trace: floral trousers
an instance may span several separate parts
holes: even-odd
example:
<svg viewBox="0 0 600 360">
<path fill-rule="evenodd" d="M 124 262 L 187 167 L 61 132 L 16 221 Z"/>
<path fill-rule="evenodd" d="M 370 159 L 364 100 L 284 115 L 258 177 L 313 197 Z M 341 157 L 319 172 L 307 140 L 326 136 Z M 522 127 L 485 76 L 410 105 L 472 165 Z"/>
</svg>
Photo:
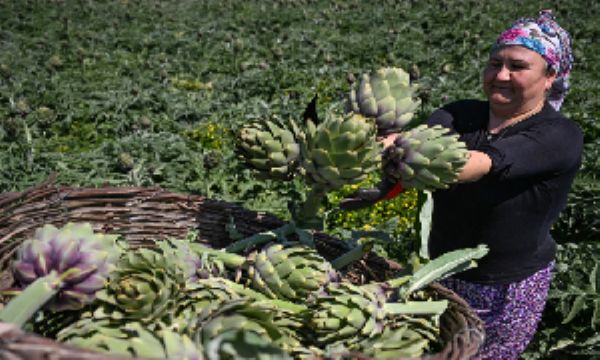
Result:
<svg viewBox="0 0 600 360">
<path fill-rule="evenodd" d="M 452 290 L 462 297 L 474 309 L 485 324 L 485 341 L 475 359 L 506 360 L 518 360 L 520 355 L 525 349 L 535 333 L 545 306 L 554 266 L 552 261 L 547 267 L 519 282 L 503 285 L 492 285 L 472 283 L 458 279 L 450 278 L 440 281 L 442 285 Z"/>
</svg>

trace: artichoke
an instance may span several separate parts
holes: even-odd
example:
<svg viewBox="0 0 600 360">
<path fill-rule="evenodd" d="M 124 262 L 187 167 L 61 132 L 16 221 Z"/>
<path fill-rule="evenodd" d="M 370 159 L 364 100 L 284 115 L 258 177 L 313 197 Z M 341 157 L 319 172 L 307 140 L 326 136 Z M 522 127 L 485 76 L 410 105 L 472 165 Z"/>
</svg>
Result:
<svg viewBox="0 0 600 360">
<path fill-rule="evenodd" d="M 212 277 L 222 277 L 227 278 L 229 275 L 223 263 L 212 257 L 210 257 L 206 254 L 199 256 L 191 249 L 189 240 L 185 240 L 165 239 L 165 240 L 157 242 L 157 246 L 167 262 L 171 264 L 175 264 L 182 272 L 186 274 L 186 281 L 194 283 L 201 279 L 206 279 Z"/>
<path fill-rule="evenodd" d="M 201 347 L 196 346 L 188 336 L 181 335 L 166 329 L 151 331 L 139 322 L 129 322 L 125 323 L 109 319 L 98 319 L 85 312 L 80 320 L 61 330 L 57 336 L 57 340 L 68 344 L 113 355 L 131 356 L 135 357 L 180 360 L 200 360 L 204 359 Z"/>
<path fill-rule="evenodd" d="M 281 349 L 271 344 L 271 339 L 267 337 L 262 336 L 256 332 L 243 329 L 237 329 L 233 327 L 207 340 L 204 345 L 206 348 L 206 360 L 235 360 L 239 359 L 244 360 L 290 360 L 293 358 Z"/>
<path fill-rule="evenodd" d="M 317 291 L 330 282 L 338 279 L 338 275 L 329 262 L 319 255 L 316 250 L 307 246 L 295 244 L 288 246 L 280 244 L 271 244 L 260 250 L 253 251 L 247 257 L 215 250 L 196 244 L 193 249 L 202 256 L 213 257 L 222 262 L 228 267 L 234 269 L 245 269 L 248 284 L 268 297 L 295 300 L 305 299 L 313 293 Z"/>
<path fill-rule="evenodd" d="M 369 118 L 375 118 L 377 125 L 377 132 L 379 136 L 386 135 L 393 132 L 398 132 L 408 124 L 414 115 L 414 112 L 420 104 L 420 99 L 413 97 L 417 87 L 410 84 L 410 75 L 401 68 L 383 68 L 368 74 L 364 74 L 357 89 L 352 89 L 350 93 L 347 108 L 349 111 L 353 111 Z"/>
<path fill-rule="evenodd" d="M 384 307 L 385 301 L 385 294 L 375 291 L 369 291 L 364 288 L 345 282 L 340 282 L 327 287 L 325 295 L 315 298 L 311 305 L 311 317 L 307 324 L 310 331 L 314 334 L 316 342 L 321 346 L 350 345 L 358 338 L 365 337 L 371 337 L 383 330 L 385 315 Z"/>
<path fill-rule="evenodd" d="M 317 125 L 307 120 L 307 130 L 302 139 L 300 148 L 302 160 L 302 165 L 308 181 L 313 187 L 326 191 L 338 190 L 345 185 L 358 183 L 364 180 L 368 174 L 377 168 L 381 160 L 381 147 L 375 140 L 375 128 L 374 124 L 361 115 L 350 113 L 344 116 L 338 116 L 331 114 L 321 123 Z"/>
<path fill-rule="evenodd" d="M 251 280 L 253 287 L 273 298 L 279 298 L 293 300 L 301 300 L 307 298 L 330 282 L 338 279 L 337 273 L 329 263 L 313 249 L 305 246 L 295 246 L 285 247 L 281 244 L 274 244 L 262 250 L 251 253 L 248 257 L 250 265 L 248 275 Z"/>
<path fill-rule="evenodd" d="M 109 274 L 113 271 L 120 252 L 116 244 L 117 236 L 100 234 L 95 234 L 90 224 L 82 224 L 70 223 L 59 229 L 49 224 L 37 229 L 33 237 L 22 244 L 18 251 L 17 258 L 13 265 L 15 278 L 22 287 L 26 287 L 38 279 L 55 273 L 54 288 L 59 289 L 57 294 L 47 303 L 47 308 L 54 311 L 79 309 L 93 300 L 97 291 L 105 286 Z"/>
<path fill-rule="evenodd" d="M 245 356 L 247 358 L 260 358 L 261 353 L 271 354 L 275 353 L 280 358 L 288 358 L 285 353 L 292 353 L 296 351 L 302 351 L 302 345 L 297 333 L 302 323 L 301 319 L 307 308 L 282 301 L 256 302 L 250 299 L 239 299 L 226 302 L 214 311 L 201 315 L 198 320 L 202 323 L 202 327 L 195 337 L 196 342 L 201 343 L 207 352 L 225 340 L 236 349 L 236 352 L 242 351 L 239 356 L 244 356 L 243 352 L 253 352 Z M 238 359 L 232 353 L 228 356 L 211 358 Z M 277 319 L 288 319 L 286 322 Z"/>
<path fill-rule="evenodd" d="M 420 358 L 430 347 L 430 342 L 436 343 L 436 339 L 431 339 L 412 329 L 410 324 L 405 324 L 393 326 L 386 326 L 382 332 L 371 338 L 364 339 L 353 345 L 351 349 L 359 352 L 367 356 L 377 359 Z"/>
<path fill-rule="evenodd" d="M 190 284 L 186 287 L 184 295 L 177 304 L 173 314 L 172 320 L 168 326 L 169 329 L 175 330 L 180 333 L 185 333 L 191 335 L 197 330 L 199 325 L 198 320 L 199 317 L 204 317 L 214 312 L 227 302 L 244 298 L 255 300 L 266 300 L 265 296 L 261 294 L 232 281 L 222 278 L 209 278 L 207 279 L 199 279 L 197 282 Z"/>
<path fill-rule="evenodd" d="M 202 360 L 205 358 L 201 347 L 194 343 L 189 337 L 167 330 L 163 330 L 160 332 L 165 350 L 166 358 L 170 360 Z"/>
<path fill-rule="evenodd" d="M 237 147 L 238 152 L 248 165 L 258 171 L 261 176 L 267 178 L 288 180 L 293 177 L 298 166 L 299 150 L 299 145 L 297 141 L 297 135 L 299 132 L 295 124 L 291 119 L 289 122 L 290 127 L 289 129 L 275 121 L 266 120 L 252 123 L 242 128 L 239 133 Z"/>
<path fill-rule="evenodd" d="M 396 326 L 401 322 L 406 322 L 412 316 L 427 316 L 435 319 L 444 312 L 447 307 L 447 300 L 433 301 L 409 301 L 397 302 L 391 301 L 398 287 L 410 281 L 410 276 L 405 276 L 382 283 L 371 283 L 361 286 L 357 286 L 347 282 L 332 283 L 325 288 L 322 295 L 311 300 L 309 305 L 312 315 L 306 324 L 314 334 L 315 340 L 320 346 L 329 348 L 336 347 L 352 347 L 358 339 L 368 339 L 381 335 L 385 328 Z"/>
<path fill-rule="evenodd" d="M 468 158 L 468 151 L 464 143 L 458 140 L 458 134 L 449 134 L 450 130 L 439 125 L 432 126 L 421 125 L 409 131 L 402 132 L 395 140 L 393 145 L 385 149 L 383 156 L 383 168 L 385 176 L 395 181 L 400 181 L 404 188 L 414 188 L 427 190 L 444 189 L 450 184 L 454 183 Z"/>
<path fill-rule="evenodd" d="M 97 298 L 115 307 L 105 312 L 112 317 L 138 321 L 144 324 L 151 324 L 158 320 L 163 320 L 168 323 L 172 312 L 188 281 L 189 270 L 181 267 L 186 263 L 180 262 L 157 249 L 149 249 L 143 248 L 133 252 L 128 252 L 122 259 L 107 288 L 97 293 Z"/>
</svg>

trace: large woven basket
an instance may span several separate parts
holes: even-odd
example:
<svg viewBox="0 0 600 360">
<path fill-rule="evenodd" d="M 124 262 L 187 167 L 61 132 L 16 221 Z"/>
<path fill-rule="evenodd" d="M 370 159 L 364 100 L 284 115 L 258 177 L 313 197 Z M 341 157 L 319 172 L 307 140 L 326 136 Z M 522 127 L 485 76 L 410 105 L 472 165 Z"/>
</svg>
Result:
<svg viewBox="0 0 600 360">
<path fill-rule="evenodd" d="M 57 187 L 50 184 L 44 184 L 24 191 L 0 194 L 0 289 L 7 288 L 13 285 L 11 263 L 18 245 L 39 227 L 48 223 L 61 226 L 69 222 L 89 222 L 98 231 L 122 235 L 132 247 L 151 246 L 152 241 L 169 237 L 182 238 L 191 231 L 198 231 L 197 240 L 215 247 L 222 247 L 228 244 L 229 238 L 226 227 L 232 220 L 241 233 L 248 235 L 282 226 L 284 222 L 271 214 L 251 211 L 234 204 L 209 199 L 199 196 L 176 193 L 157 188 L 108 187 L 92 188 Z M 463 360 L 471 358 L 477 351 L 483 340 L 483 323 L 464 300 L 451 291 L 438 284 L 429 286 L 438 298 L 448 299 L 450 306 L 441 319 L 441 334 L 445 344 L 441 352 L 424 356 L 420 359 L 438 360 L 447 359 Z M 0 359 L 122 359 L 122 357 L 110 356 L 67 346 L 32 334 L 26 334 L 7 324 L 0 323 Z M 387 280 L 401 269 L 397 264 L 369 252 L 362 260 L 345 269 L 345 277 L 355 283 Z M 317 250 L 327 259 L 332 259 L 342 254 L 346 248 L 344 242 L 319 232 L 315 237 Z M 0 308 L 7 301 L 0 297 Z M 356 353 L 355 358 L 369 359 Z"/>
</svg>

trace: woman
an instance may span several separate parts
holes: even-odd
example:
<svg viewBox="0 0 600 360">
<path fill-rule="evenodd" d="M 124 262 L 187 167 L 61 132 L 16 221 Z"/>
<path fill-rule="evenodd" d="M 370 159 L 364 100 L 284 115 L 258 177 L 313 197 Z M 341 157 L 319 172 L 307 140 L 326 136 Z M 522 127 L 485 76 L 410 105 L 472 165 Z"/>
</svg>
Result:
<svg viewBox="0 0 600 360">
<path fill-rule="evenodd" d="M 483 73 L 483 88 L 488 101 L 461 101 L 450 104 L 435 112 L 428 121 L 430 125 L 441 124 L 457 132 L 470 150 L 470 158 L 458 178 L 461 183 L 447 190 L 434 192 L 434 208 L 429 255 L 436 257 L 448 251 L 485 243 L 491 248 L 489 254 L 479 261 L 478 267 L 443 281 L 444 285 L 461 295 L 479 314 L 486 324 L 486 341 L 479 355 L 485 359 L 518 359 L 535 333 L 545 304 L 553 267 L 556 247 L 548 231 L 565 204 L 570 187 L 581 162 L 583 136 L 579 127 L 558 112 L 567 92 L 572 60 L 569 35 L 558 25 L 549 11 L 542 11 L 537 19 L 521 19 L 501 34 L 494 45 Z"/>
<path fill-rule="evenodd" d="M 558 112 L 567 92 L 572 61 L 569 35 L 558 25 L 549 11 L 542 11 L 537 19 L 521 18 L 500 35 L 493 47 L 483 74 L 483 89 L 488 101 L 465 100 L 452 103 L 434 112 L 428 120 L 429 125 L 440 124 L 458 133 L 469 149 L 470 157 L 459 176 L 459 183 L 446 190 L 433 192 L 434 208 L 429 244 L 430 257 L 436 257 L 448 251 L 487 244 L 491 251 L 478 262 L 478 267 L 458 274 L 441 282 L 463 297 L 478 313 L 485 323 L 486 340 L 479 354 L 479 358 L 506 360 L 519 358 L 534 334 L 545 304 L 553 267 L 556 247 L 548 231 L 566 202 L 568 192 L 581 162 L 583 136 L 579 127 Z M 380 190 L 375 200 L 389 199 L 398 192 L 398 186 L 389 192 L 389 183 Z M 363 206 L 362 199 L 348 199 L 347 208 Z M 392 135 L 384 140 L 385 145 L 391 144 L 396 136 Z"/>
</svg>

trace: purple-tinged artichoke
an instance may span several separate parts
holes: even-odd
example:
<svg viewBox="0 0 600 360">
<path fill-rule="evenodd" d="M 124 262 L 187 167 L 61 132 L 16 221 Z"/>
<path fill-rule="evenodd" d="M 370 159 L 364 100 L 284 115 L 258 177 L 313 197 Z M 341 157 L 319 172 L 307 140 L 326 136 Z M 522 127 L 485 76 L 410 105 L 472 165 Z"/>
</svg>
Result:
<svg viewBox="0 0 600 360">
<path fill-rule="evenodd" d="M 95 293 L 105 286 L 108 276 L 114 268 L 120 253 L 115 243 L 116 235 L 95 234 L 90 224 L 86 223 L 70 223 L 59 229 L 50 224 L 36 230 L 34 237 L 24 242 L 18 252 L 18 257 L 14 264 L 14 273 L 15 277 L 22 287 L 26 287 L 37 279 L 56 271 L 62 282 L 61 288 L 53 300 L 47 304 L 48 308 L 55 311 L 66 310 L 75 310 L 92 301 L 95 297 Z"/>
<path fill-rule="evenodd" d="M 0 320 L 22 326 L 38 310 L 45 305 L 50 310 L 56 311 L 67 310 L 76 310 L 93 301 L 97 292 L 105 286 L 108 277 L 114 269 L 120 254 L 120 249 L 116 243 L 116 235 L 95 234 L 90 224 L 69 223 L 60 229 L 50 224 L 37 229 L 33 237 L 25 241 L 18 250 L 17 258 L 13 265 L 15 279 L 23 289 L 0 313 Z"/>
</svg>

